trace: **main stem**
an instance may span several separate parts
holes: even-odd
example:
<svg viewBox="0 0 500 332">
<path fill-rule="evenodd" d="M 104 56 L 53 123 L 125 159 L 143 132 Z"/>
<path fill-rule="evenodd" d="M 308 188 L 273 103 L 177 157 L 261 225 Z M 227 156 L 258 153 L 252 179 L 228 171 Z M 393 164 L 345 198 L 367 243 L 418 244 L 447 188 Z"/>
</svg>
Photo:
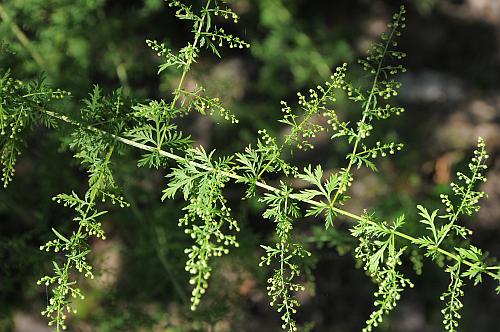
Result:
<svg viewBox="0 0 500 332">
<path fill-rule="evenodd" d="M 139 143 L 117 135 L 108 133 L 113 138 L 122 143 L 136 148 L 142 150 L 151 152 L 156 151 L 161 155 L 177 162 L 187 163 L 200 169 L 211 171 L 216 171 L 225 176 L 239 182 L 245 182 L 245 178 L 239 175 L 234 173 L 213 168 L 187 159 L 178 155 L 143 144 Z M 377 223 L 364 217 L 339 208 L 332 206 L 332 209 L 336 214 L 344 216 L 357 221 L 362 221 L 373 225 L 377 225 Z M 75 126 L 82 127 L 82 125 L 64 115 L 45 109 L 39 108 L 39 110 L 47 115 L 55 118 L 59 120 Z M 472 267 L 476 265 L 444 249 L 438 247 L 436 250 L 447 257 L 456 261 L 460 261 L 464 264 Z M 319 206 L 323 203 L 314 200 L 301 198 L 299 194 L 291 194 L 290 198 L 294 199 L 313 206 Z M 418 239 L 394 229 L 393 234 L 414 244 L 419 245 Z M 255 185 L 267 191 L 278 193 L 280 189 L 262 182 L 256 181 Z M 497 275 L 491 271 L 500 269 L 500 266 L 489 266 L 484 272 L 493 278 L 498 279 Z M 89 126 L 85 129 L 97 132 L 103 132 L 99 129 Z"/>
</svg>

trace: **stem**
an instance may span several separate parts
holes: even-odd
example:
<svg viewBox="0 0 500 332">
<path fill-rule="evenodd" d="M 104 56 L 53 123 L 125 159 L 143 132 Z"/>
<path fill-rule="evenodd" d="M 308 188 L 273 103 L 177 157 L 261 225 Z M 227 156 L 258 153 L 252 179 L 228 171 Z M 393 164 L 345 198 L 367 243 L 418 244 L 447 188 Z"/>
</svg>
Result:
<svg viewBox="0 0 500 332">
<path fill-rule="evenodd" d="M 383 52 L 375 74 L 374 78 L 368 99 L 363 110 L 363 115 L 361 120 L 358 126 L 358 130 L 355 142 L 348 165 L 343 176 L 342 181 L 330 205 L 333 207 L 339 195 L 347 189 L 346 186 L 349 176 L 350 171 L 353 165 L 355 160 L 358 147 L 361 140 L 362 126 L 365 122 L 367 117 L 368 111 L 372 103 L 373 98 L 375 97 L 375 93 L 385 57 L 388 50 L 389 46 L 392 42 L 396 28 L 393 28 L 385 44 Z M 395 25 L 399 23 L 400 17 L 395 23 Z"/>
<path fill-rule="evenodd" d="M 288 298 L 288 290 L 286 289 L 285 274 L 284 268 L 285 258 L 285 244 L 286 246 L 285 238 L 281 239 L 280 265 L 281 281 L 282 283 L 281 288 L 282 286 L 281 292 L 283 299 L 283 303 L 285 307 L 286 311 L 287 318 L 289 321 L 290 317 L 290 312 Z M 285 201 L 284 214 L 287 211 L 288 199 L 286 199 Z M 292 331 L 292 328 L 290 324 L 290 321 L 285 322 L 287 323 L 289 327 L 289 331 Z M 286 238 L 288 241 L 289 236 L 287 233 Z"/>
<path fill-rule="evenodd" d="M 82 219 L 85 219 L 93 206 L 95 199 L 97 191 L 95 191 L 90 194 L 90 199 L 85 212 Z M 61 303 L 58 303 L 57 312 L 56 327 L 57 332 L 60 330 L 59 321 L 62 320 L 60 317 L 63 313 L 64 308 L 61 308 Z M 64 268 L 64 272 L 65 280 L 68 281 L 69 279 L 69 271 L 72 265 L 72 259 L 68 259 L 65 264 Z M 112 145 L 105 158 L 105 162 L 108 162 L 110 159 L 116 145 Z M 81 237 L 82 230 L 83 226 L 83 222 L 80 222 L 79 227 L 77 231 L 74 236 L 77 239 Z M 96 183 L 100 182 L 102 178 L 102 172 L 101 174 Z"/>
<path fill-rule="evenodd" d="M 437 243 L 438 247 L 446 237 L 454 224 L 458 218 L 459 214 L 461 213 L 467 199 L 474 186 L 477 176 L 477 168 L 476 168 L 470 181 L 470 183 L 467 188 L 467 190 L 463 198 L 459 207 L 455 212 L 452 217 L 450 221 L 451 222 L 446 225 L 445 231 L 439 239 Z M 478 166 L 481 165 L 482 161 L 482 156 L 481 154 L 478 158 L 476 165 Z"/>
<path fill-rule="evenodd" d="M 292 128 L 292 132 L 286 137 L 284 142 L 278 148 L 280 156 L 285 146 L 291 142 L 293 138 L 293 130 L 297 131 L 309 121 L 313 115 L 317 114 L 319 110 L 319 105 L 323 104 L 333 88 L 332 84 L 323 94 L 321 98 L 317 102 L 315 110 L 307 112 L 306 114 L 300 123 Z M 257 182 L 268 168 L 276 159 L 275 157 L 270 159 L 266 165 L 262 169 L 256 177 Z"/>
<path fill-rule="evenodd" d="M 450 309 L 449 315 L 453 317 L 456 312 L 455 306 L 456 301 L 458 301 L 457 290 L 459 287 L 460 281 L 461 261 L 458 261 L 454 271 L 450 269 L 450 275 L 451 279 L 449 287 L 451 291 L 451 298 L 448 305 L 447 305 Z M 449 320 L 445 330 L 454 331 L 454 320 Z M 445 317 L 446 320 L 446 314 Z"/>
<path fill-rule="evenodd" d="M 174 93 L 174 97 L 170 104 L 169 108 L 173 109 L 181 94 L 181 90 L 184 83 L 186 77 L 194 60 L 194 52 L 196 52 L 196 48 L 199 41 L 199 37 L 201 36 L 201 29 L 202 31 L 204 21 L 205 21 L 211 0 L 206 1 L 205 9 L 201 17 L 198 28 L 197 32 L 196 32 L 192 47 L 192 51 L 190 56 L 187 62 L 184 66 L 182 74 L 177 88 Z M 157 144 L 157 149 L 160 150 L 166 137 L 167 131 L 164 131 L 162 135 Z"/>
<path fill-rule="evenodd" d="M 289 320 L 290 315 L 290 311 L 288 303 L 288 293 L 286 289 L 285 275 L 284 268 L 284 264 L 285 256 L 284 258 L 285 251 L 284 253 L 285 242 L 282 241 L 281 244 L 280 263 L 281 283 L 282 283 L 280 292 L 282 297 L 283 305 L 285 306 L 286 314 Z M 285 322 L 289 326 L 289 331 L 293 331 L 291 324 L 290 326 L 290 321 Z"/>
<path fill-rule="evenodd" d="M 156 151 L 161 155 L 178 162 L 187 163 L 200 169 L 211 171 L 215 171 L 234 180 L 241 182 L 245 182 L 245 178 L 234 173 L 220 170 L 189 160 L 185 158 L 169 152 L 157 149 L 157 148 L 142 144 L 114 134 L 108 134 L 118 141 L 141 150 L 152 152 Z M 339 208 L 332 206 L 332 209 L 336 214 L 344 216 L 357 221 L 363 221 L 373 225 L 377 225 L 375 221 L 368 220 L 364 217 Z M 82 127 L 82 125 L 64 115 L 41 108 L 39 108 L 40 111 L 59 120 L 75 126 Z M 456 261 L 460 261 L 464 264 L 472 268 L 475 264 L 463 259 L 456 255 L 437 246 L 436 250 L 447 257 Z M 289 197 L 295 200 L 314 206 L 319 206 L 323 203 L 314 200 L 301 198 L 299 194 L 290 194 Z M 418 239 L 396 230 L 392 232 L 397 236 L 410 242 L 415 245 L 419 245 Z M 257 181 L 254 185 L 270 192 L 280 192 L 280 189 L 262 182 Z M 500 278 L 490 270 L 500 270 L 500 266 L 491 266 L 485 268 L 484 273 L 497 280 Z M 102 132 L 101 130 L 93 127 L 86 127 L 87 130 Z"/>
</svg>

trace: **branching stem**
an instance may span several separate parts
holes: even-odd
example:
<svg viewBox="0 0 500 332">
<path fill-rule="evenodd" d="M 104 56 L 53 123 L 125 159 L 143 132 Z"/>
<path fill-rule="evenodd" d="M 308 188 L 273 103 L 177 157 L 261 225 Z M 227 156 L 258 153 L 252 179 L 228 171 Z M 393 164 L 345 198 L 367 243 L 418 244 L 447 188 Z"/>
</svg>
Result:
<svg viewBox="0 0 500 332">
<path fill-rule="evenodd" d="M 178 162 L 187 162 L 198 168 L 209 171 L 215 171 L 234 180 L 241 182 L 246 182 L 243 177 L 235 173 L 213 168 L 193 161 L 187 160 L 182 157 L 170 152 L 159 150 L 158 153 L 163 156 Z M 142 144 L 114 134 L 108 134 L 121 143 L 143 150 L 151 152 L 157 150 L 157 148 Z M 332 206 L 332 210 L 336 213 L 357 221 L 363 221 L 375 225 L 376 221 L 368 220 L 362 216 L 350 212 L 337 207 Z M 82 127 L 82 125 L 66 116 L 46 109 L 39 108 L 40 111 L 59 120 L 75 126 Z M 461 259 L 460 257 L 444 249 L 437 247 L 437 251 L 450 259 L 457 261 L 461 261 L 462 263 L 471 267 L 475 265 L 469 261 Z M 309 199 L 305 199 L 296 194 L 290 194 L 289 197 L 293 199 L 310 205 L 319 206 L 321 202 Z M 418 239 L 394 229 L 393 234 L 416 245 L 419 244 Z M 280 189 L 262 182 L 258 181 L 254 185 L 267 191 L 279 193 Z M 500 269 L 500 267 L 493 266 L 486 268 L 484 272 L 491 277 L 496 279 L 497 275 L 490 271 Z M 102 131 L 94 127 L 87 127 L 86 129 L 94 131 Z"/>
<path fill-rule="evenodd" d="M 356 153 L 358 149 L 359 144 L 361 140 L 361 135 L 363 131 L 363 124 L 365 124 L 372 101 L 375 97 L 375 94 L 379 79 L 382 69 L 384 60 L 386 56 L 389 46 L 392 42 L 396 28 L 392 28 L 389 36 L 385 44 L 384 49 L 375 74 L 369 96 L 364 107 L 362 119 L 358 125 L 358 131 L 356 137 L 355 142 L 348 165 L 343 176 L 342 181 L 330 205 L 333 207 L 337 200 L 339 195 L 345 190 L 346 184 L 349 178 L 350 171 L 356 159 Z M 395 25 L 399 24 L 400 17 L 396 20 Z"/>
<path fill-rule="evenodd" d="M 93 191 L 90 196 L 88 204 L 84 214 L 84 218 L 86 218 L 90 211 L 93 206 L 96 197 L 97 191 Z M 61 308 L 61 303 L 58 303 L 57 311 L 56 328 L 57 332 L 61 329 L 60 322 L 65 320 L 60 316 L 63 315 L 63 308 Z M 71 258 L 68 258 L 66 262 L 64 267 L 64 271 L 63 276 L 64 274 L 66 280 L 70 279 L 69 278 L 69 274 L 73 261 Z M 109 162 L 114 150 L 115 145 L 112 145 L 105 157 L 105 162 Z M 82 235 L 83 222 L 80 222 L 78 229 L 75 235 L 75 238 L 79 239 Z M 96 182 L 99 183 L 102 179 L 102 172 Z"/>
<path fill-rule="evenodd" d="M 196 48 L 198 44 L 201 33 L 202 28 L 207 15 L 207 12 L 210 6 L 211 0 L 208 0 L 205 5 L 205 9 L 198 24 L 198 29 L 195 35 L 194 41 L 191 49 L 192 51 L 188 59 L 186 64 L 184 65 L 182 74 L 177 88 L 174 92 L 174 97 L 171 102 L 169 108 L 172 109 L 174 108 L 181 94 L 181 90 L 184 84 L 185 79 L 195 58 L 194 52 L 196 52 Z M 166 137 L 167 131 L 164 131 L 157 145 L 159 151 L 160 150 Z"/>
<path fill-rule="evenodd" d="M 446 226 L 445 231 L 441 236 L 438 241 L 437 243 L 438 247 L 446 237 L 450 231 L 457 220 L 464 207 L 466 203 L 467 198 L 472 190 L 477 179 L 477 168 L 473 173 L 472 180 L 471 178 L 470 182 L 467 187 L 467 190 L 461 202 L 459 207 L 454 213 L 450 221 Z M 476 165 L 479 166 L 483 162 L 482 158 L 484 157 L 480 156 L 477 159 Z"/>
</svg>

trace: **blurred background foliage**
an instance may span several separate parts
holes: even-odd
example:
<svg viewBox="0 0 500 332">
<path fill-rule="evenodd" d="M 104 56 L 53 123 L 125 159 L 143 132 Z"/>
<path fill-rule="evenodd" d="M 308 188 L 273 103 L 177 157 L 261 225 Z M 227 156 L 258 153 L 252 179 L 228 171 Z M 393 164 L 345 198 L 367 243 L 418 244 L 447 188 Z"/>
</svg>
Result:
<svg viewBox="0 0 500 332">
<path fill-rule="evenodd" d="M 401 154 L 379 165 L 378 175 L 361 170 L 351 190 L 350 210 L 361 212 L 366 208 L 387 219 L 404 212 L 410 224 L 416 224 L 416 203 L 438 206 L 437 195 L 463 166 L 478 136 L 485 137 L 492 157 L 487 182 L 482 189 L 489 195 L 476 219 L 465 221 L 475 231 L 474 242 L 500 257 L 500 53 L 500 3 L 496 0 L 409 0 L 408 28 L 402 38 L 402 48 L 407 54 L 408 72 L 400 78 L 404 84 L 399 103 L 409 111 L 377 128 L 378 138 L 398 139 L 407 145 Z M 279 318 L 269 307 L 265 292 L 266 271 L 258 268 L 259 245 L 272 235 L 272 225 L 261 219 L 262 206 L 256 201 L 239 202 L 243 189 L 233 185 L 226 191 L 241 222 L 240 248 L 219 261 L 208 292 L 198 312 L 190 312 L 186 303 L 189 294 L 183 250 L 190 242 L 176 224 L 182 202 L 161 204 L 159 199 L 165 186 L 164 171 L 153 172 L 135 168 L 137 155 L 121 155 L 114 163 L 116 177 L 132 207 L 109 214 L 105 225 L 109 240 L 93 242 L 93 261 L 99 269 L 99 278 L 85 285 L 86 299 L 78 304 L 78 312 L 70 321 L 71 331 L 279 331 Z M 241 14 L 241 24 L 224 27 L 251 42 L 251 49 L 224 51 L 222 60 L 208 54 L 202 55 L 188 79 L 188 84 L 202 81 L 212 95 L 219 95 L 240 119 L 239 127 L 197 116 L 185 118 L 183 126 L 206 148 L 217 148 L 220 154 L 232 154 L 255 140 L 257 130 L 264 127 L 278 135 L 285 134 L 275 120 L 280 119 L 279 100 L 295 101 L 295 94 L 324 81 L 338 64 L 355 61 L 382 31 L 400 1 L 366 0 L 336 1 L 324 0 L 231 0 L 236 11 Z M 96 82 L 109 92 L 121 86 L 128 97 L 138 102 L 148 98 L 169 98 L 179 74 L 171 70 L 156 76 L 158 60 L 145 44 L 145 39 L 159 39 L 174 50 L 187 42 L 190 32 L 161 0 L 22 0 L 4 0 L 0 5 L 0 65 L 3 71 L 8 68 L 18 77 L 29 80 L 44 72 L 50 84 L 72 92 L 73 98 L 65 104 L 67 113 L 76 112 Z M 36 129 L 19 164 L 15 180 L 8 189 L 0 191 L 0 331 L 49 331 L 39 314 L 46 301 L 46 292 L 34 283 L 49 266 L 50 258 L 37 248 L 49 238 L 49 227 L 72 230 L 70 213 L 54 204 L 50 197 L 62 192 L 82 191 L 86 178 L 65 146 L 65 135 Z M 346 231 L 348 225 L 339 219 L 337 228 L 326 231 L 311 220 L 302 225 L 299 232 L 314 254 L 306 291 L 300 295 L 303 306 L 299 318 L 307 331 L 359 331 L 371 309 L 373 286 L 350 255 L 353 243 Z M 400 306 L 380 331 L 440 331 L 440 292 L 446 288 L 447 276 L 431 264 L 414 260 L 426 273 L 413 278 L 418 287 L 405 293 Z M 483 288 L 466 288 L 463 331 L 498 331 L 500 302 L 488 280 Z M 343 166 L 347 146 L 332 145 L 327 137 L 318 137 L 317 149 L 292 156 L 296 164 L 321 163 L 332 170 Z M 345 106 L 341 113 L 348 119 L 359 111 Z"/>
</svg>

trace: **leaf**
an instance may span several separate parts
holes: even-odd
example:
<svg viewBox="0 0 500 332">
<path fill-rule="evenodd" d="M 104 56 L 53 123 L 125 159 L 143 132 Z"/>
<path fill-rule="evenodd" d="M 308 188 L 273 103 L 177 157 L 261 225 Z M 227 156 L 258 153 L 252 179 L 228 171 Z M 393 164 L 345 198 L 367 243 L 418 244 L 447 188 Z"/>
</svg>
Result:
<svg viewBox="0 0 500 332">
<path fill-rule="evenodd" d="M 310 166 L 304 168 L 304 173 L 302 174 L 298 174 L 297 177 L 302 180 L 314 185 L 318 187 L 322 186 L 321 182 L 323 174 L 323 171 L 320 165 L 317 165 L 313 172 L 311 165 L 308 165 Z"/>
<path fill-rule="evenodd" d="M 57 231 L 56 229 L 52 228 L 53 233 L 61 240 L 66 243 L 68 243 L 71 241 L 69 240 Z"/>
<path fill-rule="evenodd" d="M 329 227 L 333 227 L 333 222 L 336 215 L 335 211 L 333 209 L 329 208 L 326 216 L 325 223 L 325 229 L 329 230 Z"/>
<path fill-rule="evenodd" d="M 329 209 L 330 206 L 327 204 L 323 202 L 321 202 L 316 205 L 314 205 L 307 210 L 306 217 L 309 216 L 317 216 L 324 212 L 325 210 Z"/>
<path fill-rule="evenodd" d="M 306 189 L 302 190 L 298 193 L 294 194 L 294 197 L 299 200 L 312 200 L 314 197 L 323 195 L 323 193 L 317 190 L 311 189 Z"/>
<path fill-rule="evenodd" d="M 380 248 L 369 258 L 368 267 L 369 272 L 373 274 L 374 273 L 378 270 L 380 264 L 383 260 L 385 252 L 388 246 L 388 241 L 384 242 L 382 242 Z"/>
<path fill-rule="evenodd" d="M 339 189 L 340 181 L 338 174 L 332 174 L 328 180 L 326 181 L 325 185 L 326 191 L 327 189 L 328 196 L 331 196 L 334 192 L 335 191 Z"/>
<path fill-rule="evenodd" d="M 435 219 L 437 215 L 439 210 L 437 209 L 432 212 L 432 214 L 429 214 L 428 210 L 424 207 L 421 205 L 417 205 L 417 209 L 420 211 L 419 214 L 422 218 L 424 218 L 419 221 L 420 222 L 429 226 L 425 228 L 429 230 L 432 232 L 433 238 L 433 244 L 437 244 L 443 233 L 441 233 L 436 230 L 435 223 Z"/>
</svg>

